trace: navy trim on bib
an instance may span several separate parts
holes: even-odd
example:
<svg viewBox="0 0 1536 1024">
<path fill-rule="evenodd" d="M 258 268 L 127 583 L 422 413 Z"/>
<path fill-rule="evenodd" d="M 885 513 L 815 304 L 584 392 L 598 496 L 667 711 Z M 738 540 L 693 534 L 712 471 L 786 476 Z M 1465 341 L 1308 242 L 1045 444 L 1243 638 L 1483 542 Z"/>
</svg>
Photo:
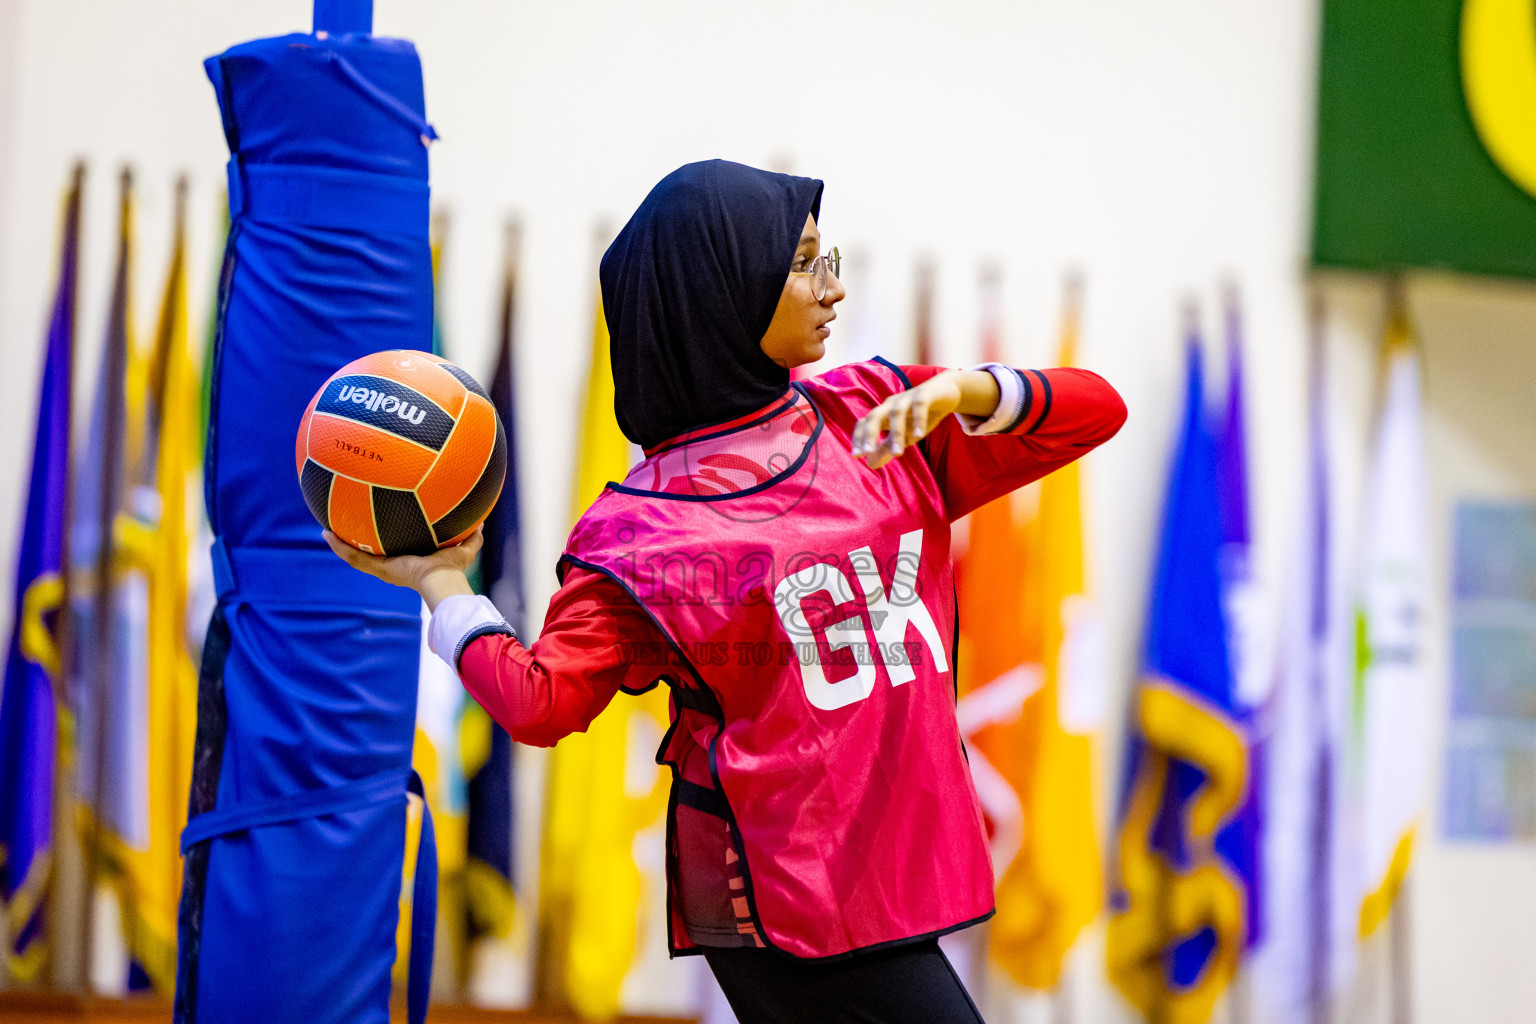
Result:
<svg viewBox="0 0 1536 1024">
<path fill-rule="evenodd" d="M 685 445 L 722 436 L 751 427 L 770 419 L 782 412 L 793 404 L 794 398 L 792 390 L 786 390 L 786 396 L 775 402 L 772 407 L 753 419 L 716 432 L 692 437 L 669 444 L 665 443 L 647 454 L 648 459 Z M 711 424 L 704 424 L 694 430 L 708 430 Z"/>
<path fill-rule="evenodd" d="M 686 495 L 631 487 L 618 482 L 610 481 L 605 485 L 605 489 L 640 497 L 691 502 L 712 502 L 745 497 L 762 491 L 786 481 L 798 471 L 810 455 L 825 425 L 825 417 L 815 403 L 797 382 L 792 382 L 791 387 L 806 397 L 817 417 L 817 425 L 807 440 L 801 453 L 791 465 L 773 477 L 753 486 L 737 491 L 714 495 Z M 747 424 L 716 436 L 748 428 Z"/>
<path fill-rule="evenodd" d="M 728 807 L 719 792 L 678 777 L 675 781 L 678 803 L 704 813 L 723 819 L 727 817 Z"/>
<path fill-rule="evenodd" d="M 882 356 L 875 356 L 871 361 L 880 364 L 884 366 L 895 374 L 902 384 L 904 389 L 911 389 L 913 386 L 911 380 L 901 368 Z"/>
</svg>

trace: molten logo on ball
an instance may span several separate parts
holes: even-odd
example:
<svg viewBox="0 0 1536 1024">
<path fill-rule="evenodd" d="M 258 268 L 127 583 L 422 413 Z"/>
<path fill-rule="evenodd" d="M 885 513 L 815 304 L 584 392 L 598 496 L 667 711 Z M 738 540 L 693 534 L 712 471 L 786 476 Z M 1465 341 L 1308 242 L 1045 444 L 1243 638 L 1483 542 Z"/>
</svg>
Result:
<svg viewBox="0 0 1536 1024">
<path fill-rule="evenodd" d="M 396 414 L 400 419 L 406 420 L 414 425 L 420 425 L 425 417 L 426 411 L 403 401 L 396 396 L 354 385 L 342 386 L 337 397 L 340 402 L 352 402 L 362 405 L 371 411 L 379 411 Z"/>
<path fill-rule="evenodd" d="M 506 470 L 507 450 L 503 427 L 486 393 L 469 374 L 443 359 L 424 352 L 393 351 L 374 354 L 347 364 L 319 389 L 300 423 L 295 449 L 296 466 L 306 503 L 317 519 L 344 541 L 363 550 L 390 555 L 424 553 L 465 540 L 488 515 L 500 493 Z"/>
</svg>

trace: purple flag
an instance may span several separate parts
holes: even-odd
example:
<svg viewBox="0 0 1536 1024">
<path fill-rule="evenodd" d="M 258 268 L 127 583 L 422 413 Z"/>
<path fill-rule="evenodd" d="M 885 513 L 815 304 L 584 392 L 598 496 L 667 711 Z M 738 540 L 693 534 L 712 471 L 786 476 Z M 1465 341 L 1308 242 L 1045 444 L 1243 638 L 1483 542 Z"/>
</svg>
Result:
<svg viewBox="0 0 1536 1024">
<path fill-rule="evenodd" d="M 53 791 L 57 736 L 55 683 L 60 679 L 59 627 L 65 602 L 64 554 L 70 454 L 72 368 L 81 192 L 84 168 L 77 164 L 65 201 L 58 284 L 46 342 L 32 466 L 18 560 L 14 599 L 15 614 L 0 700 L 0 891 L 10 923 L 6 960 L 12 975 L 24 980 L 36 975 L 46 957 L 46 901 L 52 864 Z"/>
<path fill-rule="evenodd" d="M 1249 765 L 1249 796 L 1231 824 L 1233 859 L 1244 882 L 1248 910 L 1246 946 L 1250 950 L 1262 940 L 1264 932 L 1262 833 L 1264 821 L 1264 751 L 1255 729 L 1256 714 L 1272 674 L 1259 637 L 1263 613 L 1253 572 L 1243 382 L 1241 313 L 1235 290 L 1228 292 L 1226 311 L 1228 380 L 1225 411 L 1217 432 L 1217 497 L 1222 539 L 1220 554 L 1223 606 L 1233 682 L 1233 710 L 1247 737 Z"/>
</svg>

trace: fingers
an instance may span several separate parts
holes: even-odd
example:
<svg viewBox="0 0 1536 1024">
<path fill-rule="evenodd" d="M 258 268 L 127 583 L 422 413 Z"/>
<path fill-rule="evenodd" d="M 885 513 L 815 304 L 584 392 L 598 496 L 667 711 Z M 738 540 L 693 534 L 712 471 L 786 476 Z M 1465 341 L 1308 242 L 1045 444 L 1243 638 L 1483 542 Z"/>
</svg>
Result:
<svg viewBox="0 0 1536 1024">
<path fill-rule="evenodd" d="M 929 389 L 919 388 L 911 392 L 910 413 L 908 428 L 909 444 L 914 444 L 925 436 L 929 429 L 932 404 L 932 398 Z"/>
<path fill-rule="evenodd" d="M 483 543 L 483 534 L 478 531 L 457 544 L 445 547 L 425 556 L 420 556 L 421 571 L 428 572 L 440 569 L 451 569 L 458 572 L 467 573 Z"/>
<path fill-rule="evenodd" d="M 474 556 L 479 552 L 484 543 L 483 524 L 476 528 L 475 532 L 459 544 L 468 560 L 473 560 Z"/>
<path fill-rule="evenodd" d="M 883 443 L 866 458 L 870 466 L 877 469 L 904 452 L 910 442 L 910 432 L 909 428 L 911 399 L 912 391 L 906 391 L 892 397 L 888 402 L 888 409 L 884 425 L 886 433 Z"/>
<path fill-rule="evenodd" d="M 869 411 L 856 425 L 852 437 L 851 452 L 856 457 L 864 456 L 873 468 L 884 461 L 882 442 L 882 436 L 886 434 L 888 425 L 894 406 L 894 396 Z"/>
<path fill-rule="evenodd" d="M 892 459 L 900 456 L 920 439 L 926 426 L 926 414 L 927 402 L 925 390 L 921 386 L 901 393 L 889 400 L 889 411 L 885 422 L 886 434 L 884 442 L 868 460 L 872 468 L 878 468 Z"/>
<path fill-rule="evenodd" d="M 889 399 L 874 408 L 857 422 L 851 436 L 851 453 L 856 457 L 865 455 L 873 451 L 883 432 L 886 413 L 890 404 Z"/>
<path fill-rule="evenodd" d="M 344 561 L 356 568 L 361 568 L 357 556 L 368 557 L 365 553 L 341 541 L 334 533 L 327 529 L 322 531 L 322 536 L 333 552 Z"/>
<path fill-rule="evenodd" d="M 322 536 L 333 552 L 350 566 L 399 585 L 410 585 L 404 581 L 418 562 L 427 561 L 438 563 L 437 567 L 444 567 L 465 570 L 471 564 L 483 545 L 483 526 L 459 544 L 444 548 L 424 556 L 397 556 L 392 558 L 364 552 L 345 543 L 329 530 L 322 531 Z"/>
<path fill-rule="evenodd" d="M 321 534 L 333 552 L 350 566 L 360 571 L 394 582 L 388 575 L 389 560 L 383 556 L 370 554 L 345 543 L 328 529 Z"/>
<path fill-rule="evenodd" d="M 871 468 L 879 468 L 891 459 L 899 456 L 927 434 L 932 401 L 928 391 L 922 386 L 894 395 L 872 410 L 856 424 L 852 437 L 852 454 L 864 457 Z"/>
<path fill-rule="evenodd" d="M 483 527 L 477 527 L 476 531 L 459 543 L 441 548 L 430 554 L 419 557 L 424 564 L 421 571 L 432 571 L 439 568 L 447 568 L 466 573 L 472 565 L 483 544 Z"/>
</svg>

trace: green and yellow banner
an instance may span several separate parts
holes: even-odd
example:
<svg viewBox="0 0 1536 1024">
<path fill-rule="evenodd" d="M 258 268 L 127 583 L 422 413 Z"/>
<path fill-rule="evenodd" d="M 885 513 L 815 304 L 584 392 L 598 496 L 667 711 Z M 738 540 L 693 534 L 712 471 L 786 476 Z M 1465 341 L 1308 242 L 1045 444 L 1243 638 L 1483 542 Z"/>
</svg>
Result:
<svg viewBox="0 0 1536 1024">
<path fill-rule="evenodd" d="M 1421 267 L 1509 277 L 1536 277 L 1536 0 L 1323 0 L 1312 256 L 1314 265 L 1372 270 Z"/>
</svg>

